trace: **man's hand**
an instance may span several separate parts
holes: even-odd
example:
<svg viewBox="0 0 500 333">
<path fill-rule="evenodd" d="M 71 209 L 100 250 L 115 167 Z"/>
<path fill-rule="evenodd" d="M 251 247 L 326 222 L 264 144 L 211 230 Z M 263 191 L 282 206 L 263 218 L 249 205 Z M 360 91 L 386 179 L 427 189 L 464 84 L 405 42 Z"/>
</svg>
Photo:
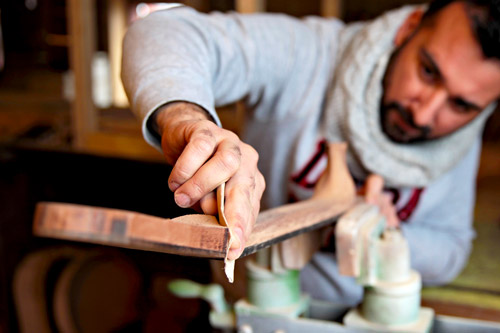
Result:
<svg viewBox="0 0 500 333">
<path fill-rule="evenodd" d="M 210 215 L 217 215 L 217 204 L 214 190 L 222 183 L 226 181 L 225 208 L 225 215 L 230 226 L 236 236 L 232 244 L 227 259 L 235 259 L 239 257 L 245 246 L 246 240 L 252 229 L 260 209 L 260 202 L 265 186 L 264 177 L 257 168 L 258 154 L 252 147 L 242 142 L 233 132 L 220 128 L 209 119 L 209 115 L 201 108 L 194 104 L 182 102 L 171 103 L 159 110 L 156 119 L 162 138 L 162 148 L 167 162 L 173 166 L 169 181 L 169 188 L 173 191 L 176 203 L 183 208 L 191 207 Z"/>
<path fill-rule="evenodd" d="M 383 179 L 380 175 L 371 174 L 367 179 L 364 187 L 361 192 L 364 193 L 365 201 L 370 204 L 373 204 L 379 207 L 381 214 L 385 216 L 389 227 L 395 227 L 399 226 L 399 220 L 396 209 L 392 201 L 392 195 L 388 193 L 383 193 L 384 183 Z"/>
</svg>

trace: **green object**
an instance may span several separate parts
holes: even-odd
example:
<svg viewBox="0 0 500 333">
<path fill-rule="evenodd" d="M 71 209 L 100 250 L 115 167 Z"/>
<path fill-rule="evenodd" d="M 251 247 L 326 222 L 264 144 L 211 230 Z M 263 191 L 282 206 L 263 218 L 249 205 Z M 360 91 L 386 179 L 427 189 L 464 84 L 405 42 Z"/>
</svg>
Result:
<svg viewBox="0 0 500 333">
<path fill-rule="evenodd" d="M 400 283 L 393 283 L 389 286 L 385 286 L 380 283 L 374 286 L 365 287 L 365 294 L 361 308 L 361 312 L 364 318 L 371 322 L 386 325 L 402 325 L 414 323 L 418 321 L 420 313 L 420 294 L 421 284 L 420 277 L 416 272 L 412 272 L 410 280 Z"/>
<path fill-rule="evenodd" d="M 177 296 L 183 298 L 201 298 L 208 302 L 213 310 L 218 313 L 221 313 L 230 311 L 230 307 L 225 300 L 224 295 L 224 290 L 220 285 L 216 284 L 202 285 L 192 281 L 183 279 L 177 279 L 179 280 L 174 280 L 168 284 L 168 289 Z"/>
<path fill-rule="evenodd" d="M 298 270 L 284 270 L 277 272 L 273 272 L 266 268 L 261 267 L 254 262 L 250 260 L 247 263 L 248 285 L 248 301 L 253 305 L 263 310 L 287 307 L 291 305 L 296 304 L 300 301 L 300 282 Z"/>
<path fill-rule="evenodd" d="M 208 302 L 212 309 L 209 314 L 209 319 L 212 326 L 222 329 L 228 329 L 233 330 L 236 326 L 236 320 L 235 315 L 231 308 L 227 303 L 224 297 L 224 291 L 221 285 L 215 284 L 204 285 L 185 279 L 178 279 L 170 282 L 166 287 L 175 295 L 182 298 L 200 298 Z"/>
</svg>

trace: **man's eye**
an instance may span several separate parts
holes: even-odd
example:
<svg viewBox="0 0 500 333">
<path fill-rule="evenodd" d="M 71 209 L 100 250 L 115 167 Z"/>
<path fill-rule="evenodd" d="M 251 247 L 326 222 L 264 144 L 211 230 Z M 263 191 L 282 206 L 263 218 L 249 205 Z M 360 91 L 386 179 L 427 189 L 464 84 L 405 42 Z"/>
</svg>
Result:
<svg viewBox="0 0 500 333">
<path fill-rule="evenodd" d="M 422 63 L 421 66 L 421 72 L 424 79 L 430 80 L 434 80 L 435 76 L 434 70 L 429 66 L 425 65 L 427 64 Z"/>
<path fill-rule="evenodd" d="M 452 106 L 455 111 L 461 113 L 465 113 L 469 111 L 470 111 L 470 107 L 467 104 L 460 100 L 452 100 Z"/>
</svg>

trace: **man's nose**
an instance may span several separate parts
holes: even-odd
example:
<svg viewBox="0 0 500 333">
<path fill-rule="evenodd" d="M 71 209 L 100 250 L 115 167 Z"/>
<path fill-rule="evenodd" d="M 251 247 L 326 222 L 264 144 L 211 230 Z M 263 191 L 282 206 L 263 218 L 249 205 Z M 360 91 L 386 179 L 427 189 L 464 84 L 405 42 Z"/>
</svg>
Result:
<svg viewBox="0 0 500 333">
<path fill-rule="evenodd" d="M 419 126 L 428 126 L 432 127 L 434 123 L 437 116 L 438 112 L 444 105 L 447 99 L 447 92 L 443 89 L 436 89 L 426 96 L 419 106 L 415 108 L 413 116 L 415 124 Z"/>
</svg>

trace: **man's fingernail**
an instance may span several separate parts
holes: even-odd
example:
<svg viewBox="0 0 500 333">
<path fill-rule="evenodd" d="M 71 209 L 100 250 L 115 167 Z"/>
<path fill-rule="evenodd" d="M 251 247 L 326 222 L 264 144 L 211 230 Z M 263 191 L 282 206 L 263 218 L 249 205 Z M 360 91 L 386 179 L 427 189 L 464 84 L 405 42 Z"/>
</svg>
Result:
<svg viewBox="0 0 500 333">
<path fill-rule="evenodd" d="M 226 257 L 230 260 L 235 260 L 239 258 L 241 254 L 242 253 L 238 250 L 231 249 L 228 254 L 228 257 Z"/>
<path fill-rule="evenodd" d="M 176 192 L 174 191 L 177 190 L 177 187 L 178 189 L 180 185 L 178 183 L 174 182 L 170 182 L 169 187 L 172 192 Z"/>
<path fill-rule="evenodd" d="M 238 249 L 242 246 L 243 242 L 243 232 L 241 228 L 237 227 L 233 229 L 234 234 L 236 234 L 237 240 L 234 240 L 233 243 L 234 247 L 231 248 Z"/>
<path fill-rule="evenodd" d="M 175 197 L 175 201 L 179 207 L 186 208 L 190 206 L 190 199 L 186 194 L 182 193 L 176 193 L 174 197 Z"/>
</svg>

